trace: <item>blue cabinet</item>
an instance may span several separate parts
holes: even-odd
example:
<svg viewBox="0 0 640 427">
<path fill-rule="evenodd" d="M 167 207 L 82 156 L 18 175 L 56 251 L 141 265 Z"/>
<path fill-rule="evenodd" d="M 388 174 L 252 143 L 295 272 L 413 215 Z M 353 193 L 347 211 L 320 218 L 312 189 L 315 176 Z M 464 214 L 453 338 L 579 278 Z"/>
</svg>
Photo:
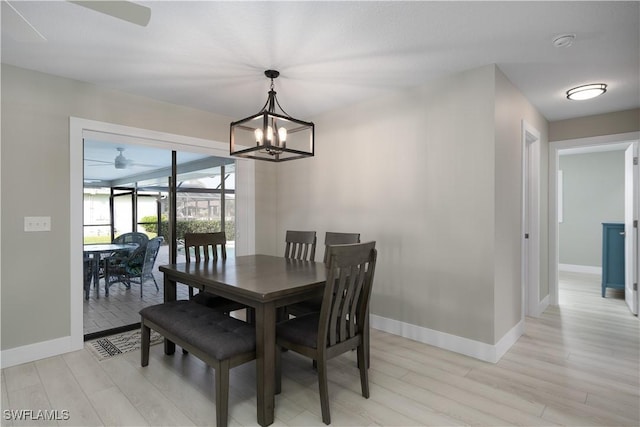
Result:
<svg viewBox="0 0 640 427">
<path fill-rule="evenodd" d="M 624 223 L 603 223 L 602 256 L 602 297 L 605 297 L 607 287 L 608 288 L 625 290 L 625 266 Z"/>
</svg>

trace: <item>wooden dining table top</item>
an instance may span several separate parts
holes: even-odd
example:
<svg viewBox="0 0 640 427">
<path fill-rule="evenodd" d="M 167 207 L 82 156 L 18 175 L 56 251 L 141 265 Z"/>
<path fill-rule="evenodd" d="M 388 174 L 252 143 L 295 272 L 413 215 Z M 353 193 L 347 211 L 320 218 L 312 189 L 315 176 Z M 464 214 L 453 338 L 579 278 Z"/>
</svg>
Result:
<svg viewBox="0 0 640 427">
<path fill-rule="evenodd" d="M 219 290 L 222 295 L 232 292 L 259 303 L 263 303 L 276 300 L 299 293 L 306 293 L 311 289 L 316 289 L 326 281 L 326 269 L 324 263 L 289 259 L 281 257 L 265 255 L 234 256 L 224 260 L 195 263 L 180 263 L 159 266 L 160 271 L 170 274 L 179 281 L 181 276 L 191 285 L 206 287 L 211 293 Z"/>
</svg>

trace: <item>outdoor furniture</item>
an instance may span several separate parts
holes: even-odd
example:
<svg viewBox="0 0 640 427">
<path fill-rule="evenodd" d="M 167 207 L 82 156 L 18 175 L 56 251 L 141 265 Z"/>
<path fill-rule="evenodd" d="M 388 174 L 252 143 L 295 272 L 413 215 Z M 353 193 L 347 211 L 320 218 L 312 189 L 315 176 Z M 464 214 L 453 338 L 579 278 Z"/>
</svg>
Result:
<svg viewBox="0 0 640 427">
<path fill-rule="evenodd" d="M 143 285 L 146 280 L 151 279 L 154 283 L 157 290 L 160 291 L 152 272 L 159 249 L 163 241 L 163 237 L 157 237 L 148 241 L 146 247 L 140 247 L 135 250 L 126 257 L 122 258 L 117 256 L 105 258 L 105 296 L 109 296 L 109 288 L 113 283 L 122 282 L 129 289 L 132 282 L 136 282 L 140 284 L 140 297 L 143 298 Z"/>
<path fill-rule="evenodd" d="M 137 232 L 127 232 L 129 233 L 124 233 L 114 238 L 112 243 L 116 244 L 120 244 L 133 243 L 137 244 L 140 246 L 144 246 L 149 241 L 149 237 L 145 233 Z"/>
<path fill-rule="evenodd" d="M 85 294 L 85 299 L 88 300 L 90 295 L 90 290 L 91 282 L 93 274 L 93 262 L 92 258 L 85 253 L 83 259 L 83 287 Z"/>
<path fill-rule="evenodd" d="M 92 261 L 91 271 L 92 275 L 92 280 L 96 289 L 96 298 L 99 298 L 99 280 L 100 260 L 102 254 L 110 254 L 116 251 L 128 254 L 132 252 L 138 248 L 138 244 L 133 243 L 117 244 L 109 243 L 104 244 L 94 244 L 84 245 L 83 248 L 85 258 L 89 256 Z M 85 284 L 85 298 L 89 299 L 89 291 L 91 283 Z"/>
<path fill-rule="evenodd" d="M 148 366 L 150 345 L 150 329 L 154 330 L 205 362 L 215 370 L 215 387 L 216 427 L 226 427 L 228 422 L 229 369 L 252 360 L 256 358 L 256 338 L 255 329 L 250 325 L 240 320 L 232 318 L 222 313 L 190 300 L 180 300 L 147 307 L 141 310 L 141 366 Z"/>
<path fill-rule="evenodd" d="M 286 244 L 284 257 L 286 258 L 302 260 L 315 260 L 316 238 L 316 231 L 292 231 L 290 230 L 286 232 L 285 240 Z"/>
<path fill-rule="evenodd" d="M 129 233 L 124 233 L 118 236 L 113 239 L 112 243 L 117 244 L 136 244 L 140 248 L 145 248 L 150 238 L 145 233 L 137 232 L 127 232 Z M 108 256 L 115 257 L 126 257 L 128 254 L 128 252 L 119 251 L 115 251 Z"/>
<path fill-rule="evenodd" d="M 186 263 L 163 265 L 158 268 L 164 273 L 164 302 L 176 301 L 176 283 L 187 284 L 255 308 L 257 422 L 264 427 L 274 422 L 275 388 L 275 337 L 276 309 L 308 298 L 322 292 L 326 278 L 324 264 L 311 261 L 303 261 L 263 255 L 229 257 L 226 262 Z M 176 345 L 169 339 L 165 339 L 165 354 L 174 354 Z"/>
<path fill-rule="evenodd" d="M 196 263 L 213 261 L 216 262 L 220 257 L 224 262 L 227 258 L 226 247 L 226 236 L 225 232 L 213 232 L 211 233 L 185 233 L 184 239 L 186 263 L 191 263 L 191 253 L 193 250 L 194 258 Z M 189 297 L 196 302 L 226 313 L 246 308 L 244 305 L 213 294 L 204 290 L 193 296 L 193 287 L 189 287 Z M 220 254 L 218 256 L 218 247 Z"/>
<path fill-rule="evenodd" d="M 367 315 L 376 262 L 375 242 L 334 246 L 329 247 L 329 264 L 321 311 L 304 315 L 277 324 L 276 377 L 276 393 L 281 393 L 281 349 L 286 348 L 311 358 L 317 362 L 317 367 L 322 415 L 322 419 L 325 424 L 331 424 L 327 380 L 327 360 L 357 348 L 357 354 L 362 394 L 365 398 L 369 398 L 368 371 L 368 347 L 366 330 L 368 329 Z"/>
<path fill-rule="evenodd" d="M 360 233 L 350 233 L 326 232 L 325 237 L 325 250 L 323 260 L 324 264 L 328 264 L 329 246 L 336 245 L 360 243 Z M 318 297 L 290 305 L 286 309 L 287 315 L 297 316 L 320 311 L 323 297 L 319 296 Z"/>
</svg>

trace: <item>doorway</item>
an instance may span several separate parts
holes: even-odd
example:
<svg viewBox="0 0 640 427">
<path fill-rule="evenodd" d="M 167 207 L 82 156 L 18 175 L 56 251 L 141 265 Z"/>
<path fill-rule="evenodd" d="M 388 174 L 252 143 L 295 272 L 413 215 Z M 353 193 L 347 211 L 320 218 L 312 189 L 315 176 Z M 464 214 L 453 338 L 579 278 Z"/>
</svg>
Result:
<svg viewBox="0 0 640 427">
<path fill-rule="evenodd" d="M 188 152 L 176 152 L 176 208 L 174 213 L 169 207 L 169 180 L 172 174 L 173 151 L 169 150 L 113 142 L 110 135 L 98 135 L 94 133 L 84 141 L 84 244 L 96 247 L 130 236 L 147 241 L 156 238 L 163 238 L 149 275 L 144 280 L 126 281 L 124 277 L 105 277 L 104 263 L 126 263 L 126 256 L 135 257 L 135 253 L 144 246 L 131 253 L 119 252 L 115 258 L 108 252 L 90 252 L 91 257 L 100 257 L 98 281 L 92 273 L 91 288 L 85 293 L 83 324 L 85 341 L 139 327 L 139 311 L 145 307 L 163 302 L 162 276 L 156 266 L 169 263 L 169 251 L 171 244 L 168 232 L 171 218 L 176 218 L 178 235 L 174 238 L 179 241 L 186 232 L 212 232 L 225 231 L 230 252 L 234 252 L 235 240 L 235 159 L 218 157 Z"/>
<path fill-rule="evenodd" d="M 225 158 L 229 158 L 228 144 L 184 136 L 71 117 L 70 122 L 70 177 L 71 195 L 70 236 L 71 272 L 70 283 L 71 313 L 70 319 L 71 327 L 71 346 L 75 349 L 81 348 L 84 340 L 83 327 L 83 290 L 82 271 L 83 223 L 83 138 L 96 133 L 107 134 L 118 143 L 152 147 L 181 152 L 190 152 Z M 255 251 L 254 235 L 255 201 L 253 194 L 255 193 L 254 166 L 252 161 L 239 159 L 235 161 L 238 186 L 235 193 L 236 221 L 237 236 L 235 250 L 237 254 L 249 254 Z"/>
<path fill-rule="evenodd" d="M 565 153 L 584 153 L 596 151 L 615 150 L 624 150 L 638 140 L 640 132 L 630 133 L 563 141 L 551 142 L 550 147 L 549 173 L 549 285 L 551 304 L 558 305 L 560 301 L 559 296 L 560 250 L 560 221 L 562 217 L 561 208 L 563 204 L 559 197 L 562 193 L 559 188 L 560 179 L 567 180 L 567 176 L 560 177 L 560 154 Z M 629 268 L 637 272 L 638 261 L 637 250 Z M 637 194 L 639 185 L 637 178 L 628 191 L 632 194 Z M 631 238 L 637 242 L 637 227 L 634 234 Z M 636 204 L 634 217 L 638 218 L 638 209 Z M 586 272 L 599 273 L 598 269 L 590 271 L 587 267 Z M 597 250 L 600 251 L 600 246 L 596 241 Z M 632 297 L 637 300 L 637 291 Z M 598 234 L 595 239 L 600 242 Z M 563 263 L 568 264 L 571 269 L 571 263 Z M 562 265 L 566 269 L 568 265 Z"/>
</svg>

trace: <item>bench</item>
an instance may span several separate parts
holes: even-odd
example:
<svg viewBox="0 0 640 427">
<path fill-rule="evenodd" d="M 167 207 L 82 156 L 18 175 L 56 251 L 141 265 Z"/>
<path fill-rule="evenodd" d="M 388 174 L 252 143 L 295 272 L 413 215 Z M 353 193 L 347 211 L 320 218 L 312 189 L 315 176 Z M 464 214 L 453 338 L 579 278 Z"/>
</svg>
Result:
<svg viewBox="0 0 640 427">
<path fill-rule="evenodd" d="M 215 389 L 216 423 L 217 427 L 226 427 L 228 422 L 229 372 L 230 368 L 240 365 L 256 358 L 256 345 L 254 326 L 192 301 L 180 300 L 147 307 L 140 311 L 142 340 L 141 345 L 141 364 L 144 368 L 149 363 L 150 331 L 152 329 L 202 360 L 215 370 Z"/>
</svg>

